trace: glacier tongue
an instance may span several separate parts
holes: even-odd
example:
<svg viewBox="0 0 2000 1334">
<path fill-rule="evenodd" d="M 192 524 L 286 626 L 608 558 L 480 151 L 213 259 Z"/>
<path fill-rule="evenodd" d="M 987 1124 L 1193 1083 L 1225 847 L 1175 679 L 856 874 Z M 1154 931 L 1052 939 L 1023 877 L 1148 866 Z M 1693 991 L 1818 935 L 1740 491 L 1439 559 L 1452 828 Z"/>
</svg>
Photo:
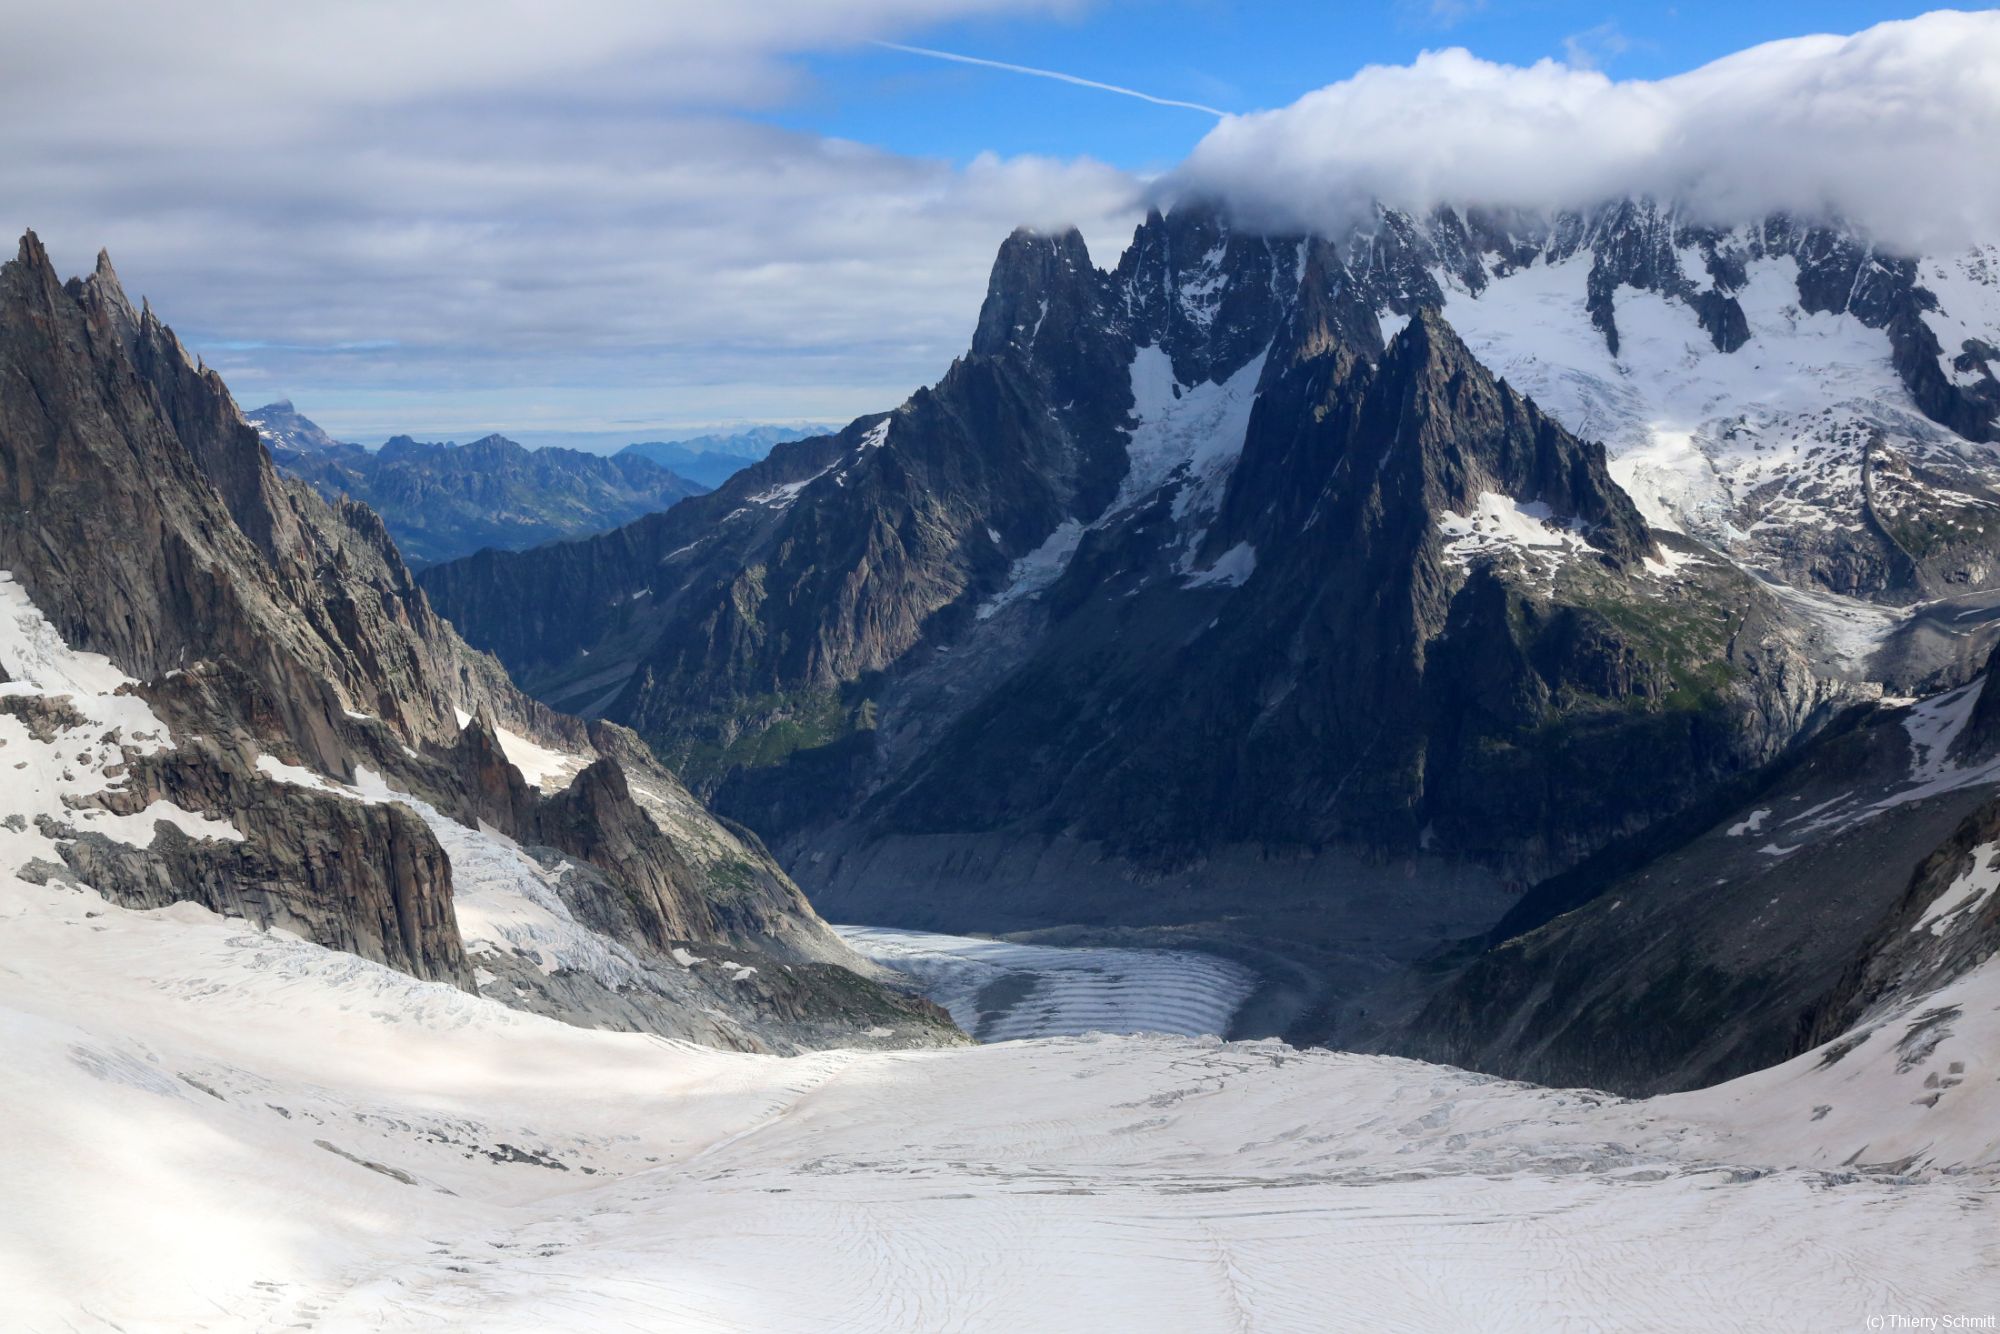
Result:
<svg viewBox="0 0 2000 1334">
<path fill-rule="evenodd" d="M 962 1029 L 984 1041 L 1081 1035 L 1089 1032 L 1209 1035 L 1226 1033 L 1231 1018 L 1255 988 L 1255 977 L 1248 969 L 1219 957 L 1188 951 L 1123 948 L 1051 947 L 885 928 L 841 926 L 834 929 L 865 956 L 917 979 L 927 997 L 945 1006 Z"/>
</svg>

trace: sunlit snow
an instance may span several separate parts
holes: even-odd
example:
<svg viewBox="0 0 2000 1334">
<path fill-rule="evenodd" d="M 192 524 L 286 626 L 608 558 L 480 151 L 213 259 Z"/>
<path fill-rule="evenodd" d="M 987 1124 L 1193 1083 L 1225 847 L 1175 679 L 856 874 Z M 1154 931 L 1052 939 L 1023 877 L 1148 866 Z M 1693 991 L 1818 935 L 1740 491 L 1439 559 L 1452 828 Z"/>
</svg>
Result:
<svg viewBox="0 0 2000 1334">
<path fill-rule="evenodd" d="M 1937 998 L 1949 1017 L 1889 1016 L 1837 1061 L 1823 1051 L 1709 1092 L 1643 1102 L 1513 1084 L 1411 1061 L 1166 1036 L 1065 1038 L 926 1052 L 840 1051 L 779 1060 L 565 1025 L 186 906 L 141 915 L 66 888 L 10 885 L 0 897 L 0 1019 L 10 1070 L 0 1086 L 1 1278 L 11 1321 L 29 1328 L 417 1330 L 1191 1330 L 1691 1328 L 1723 1312 L 1777 1328 L 1846 1328 L 1868 1311 L 1992 1309 L 2000 1234 L 1987 1225 L 2000 1124 L 1993 1096 L 1999 996 L 1990 969 Z M 1906 1069 L 1915 1029 L 1930 1064 Z"/>
<path fill-rule="evenodd" d="M 1928 906 L 1917 923 L 1912 926 L 1912 932 L 1928 930 L 1933 936 L 1943 936 L 1965 921 L 1971 920 L 1995 889 L 2000 888 L 2000 842 L 1981 844 L 1972 849 L 1972 868 L 1956 879 Z"/>
</svg>

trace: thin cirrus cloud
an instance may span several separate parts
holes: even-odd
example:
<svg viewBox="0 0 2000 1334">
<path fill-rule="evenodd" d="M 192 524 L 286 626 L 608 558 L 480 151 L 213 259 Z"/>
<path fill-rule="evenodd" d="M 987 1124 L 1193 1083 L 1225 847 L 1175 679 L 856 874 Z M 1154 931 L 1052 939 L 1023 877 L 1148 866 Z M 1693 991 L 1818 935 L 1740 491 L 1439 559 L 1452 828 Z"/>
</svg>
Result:
<svg viewBox="0 0 2000 1334">
<path fill-rule="evenodd" d="M 1496 64 L 1459 49 L 1425 53 L 1407 66 L 1372 66 L 1280 109 L 1227 119 L 1203 139 L 1166 187 L 1225 197 L 1247 216 L 1274 227 L 1338 228 L 1376 201 L 1417 210 L 1440 204 L 1531 210 L 1576 208 L 1635 193 L 1673 201 L 1698 216 L 1724 223 L 1754 220 L 1774 211 L 1846 219 L 1888 247 L 1920 251 L 1990 239 L 2000 216 L 2000 172 L 1991 169 L 2000 135 L 2000 12 L 1938 12 L 1841 36 L 1808 36 L 1753 47 L 1690 72 L 1658 81 L 1616 81 L 1593 69 L 1546 60 L 1525 68 Z"/>
<path fill-rule="evenodd" d="M 1130 88 L 1049 69 L 1023 65 L 930 48 L 878 40 L 871 44 L 884 49 L 922 57 L 1066 83 L 1070 85 L 1127 97 L 1159 106 L 1197 111 L 1219 118 L 1226 118 L 1230 113 L 1205 104 L 1159 96 Z"/>
</svg>

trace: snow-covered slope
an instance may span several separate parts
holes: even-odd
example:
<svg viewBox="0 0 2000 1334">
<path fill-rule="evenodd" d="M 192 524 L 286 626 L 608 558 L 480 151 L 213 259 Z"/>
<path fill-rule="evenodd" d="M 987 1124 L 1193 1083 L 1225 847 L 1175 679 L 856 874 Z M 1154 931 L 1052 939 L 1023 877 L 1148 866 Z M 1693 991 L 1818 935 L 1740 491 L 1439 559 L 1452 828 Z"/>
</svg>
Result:
<svg viewBox="0 0 2000 1334">
<path fill-rule="evenodd" d="M 1861 599 L 1906 603 L 1929 592 L 1983 587 L 1991 582 L 1990 544 L 2000 536 L 2000 453 L 1931 420 L 1899 374 L 1892 332 L 1848 309 L 1815 309 L 1803 298 L 1800 259 L 1788 254 L 1749 259 L 1730 295 L 1742 312 L 1748 339 L 1732 350 L 1719 349 L 1695 304 L 1680 294 L 1711 282 L 1703 252 L 1686 245 L 1673 252 L 1673 271 L 1648 275 L 1654 288 L 1615 285 L 1616 352 L 1590 316 L 1591 284 L 1603 261 L 1588 249 L 1511 266 L 1489 261 L 1474 284 L 1440 266 L 1432 270 L 1449 320 L 1480 359 L 1576 434 L 1606 443 L 1615 475 L 1654 526 L 1680 531 L 1723 550 L 1747 568 L 1804 593 L 1787 607 L 1847 645 L 1830 665 L 1856 677 L 1869 678 L 1868 657 L 1903 619 L 1855 605 Z M 1961 344 L 2000 338 L 2000 252 L 1986 248 L 1921 262 L 1916 276 L 1938 305 L 1922 317 L 1945 349 L 1940 358 L 1953 384 L 1976 385 L 1986 372 L 1951 365 Z M 1720 249 L 1754 250 L 1753 228 L 1724 236 Z M 1852 628 L 1866 621 L 1866 643 L 1854 644 Z M 1908 555 L 1882 555 L 1889 540 Z"/>
<path fill-rule="evenodd" d="M 1786 1156 L 1811 1165 L 1892 1173 L 1944 1163 L 2000 1163 L 2000 1128 L 1991 1087 L 2000 1076 L 2000 955 L 1925 997 L 1902 999 L 1840 1038 L 1779 1065 L 1712 1088 L 1658 1099 L 1654 1104 L 1671 1113 L 1730 1126 L 1739 1141 L 1756 1154 Z M 1978 906 L 1962 900 L 1951 912 Z"/>
<path fill-rule="evenodd" d="M 126 689 L 135 684 L 102 655 L 70 649 L 9 573 L 0 572 L 0 660 L 10 678 L 0 685 L 0 864 L 13 871 L 36 861 L 48 868 L 62 867 L 56 834 L 64 827 L 141 848 L 150 846 L 162 822 L 190 837 L 241 841 L 242 835 L 231 825 L 156 799 L 132 814 L 117 811 L 132 759 L 171 748 L 170 732 L 143 700 Z"/>
<path fill-rule="evenodd" d="M 787 1059 L 720 1053 L 643 1035 L 580 1030 L 186 906 L 133 914 L 82 891 L 8 883 L 0 895 L 0 1017 L 10 1076 L 0 1087 L 0 1285 L 17 1328 L 135 1328 L 857 1330 L 889 1329 L 1188 1330 L 1686 1328 L 1716 1315 L 1794 1328 L 1841 1328 L 1874 1311 L 1990 1311 L 2000 1299 L 2000 1236 L 1987 1224 L 1995 1189 L 1993 1042 L 1969 997 L 1947 1119 L 1902 1097 L 1907 1079 L 1859 1087 L 1892 1065 L 1891 1033 L 1832 1064 L 1827 1079 L 1786 1069 L 1692 1098 L 1644 1102 L 1516 1085 L 1407 1061 L 1168 1037 L 1062 1039 L 926 1053 L 831 1052 Z M 1877 1155 L 1923 1151 L 1896 1173 L 1839 1165 Z"/>
<path fill-rule="evenodd" d="M 550 847 L 526 848 L 485 823 L 472 828 L 363 765 L 349 785 L 260 753 L 250 766 L 258 778 L 368 806 L 399 805 L 417 816 L 449 863 L 451 895 L 442 905 L 480 993 L 519 1008 L 586 1024 L 636 1029 L 745 1050 L 786 1050 L 834 1042 L 897 1045 L 913 1036 L 901 1013 L 868 1017 L 870 989 L 857 978 L 833 979 L 834 1001 L 801 990 L 827 970 L 814 956 L 767 954 L 750 944 L 686 941 L 668 948 L 610 929 L 599 900 L 620 892 L 595 868 Z M 15 879 L 103 885 L 76 847 L 94 835 L 117 847 L 149 849 L 167 826 L 189 840 L 246 841 L 235 824 L 135 790 L 134 763 L 174 750 L 178 739 L 113 662 L 69 647 L 9 573 L 0 574 L 0 725 L 0 895 Z M 658 829 L 671 831 L 685 863 L 748 867 L 751 853 L 737 837 L 702 812 L 664 770 L 635 766 L 628 791 Z M 496 728 L 505 755 L 547 793 L 564 790 L 595 755 L 566 754 Z M 268 920 L 303 931 L 306 925 L 271 903 Z M 940 1023 L 918 1016 L 928 1040 L 951 1040 Z M 866 966 L 828 937 L 839 958 Z M 891 1011 L 919 1008 L 899 998 Z"/>
</svg>

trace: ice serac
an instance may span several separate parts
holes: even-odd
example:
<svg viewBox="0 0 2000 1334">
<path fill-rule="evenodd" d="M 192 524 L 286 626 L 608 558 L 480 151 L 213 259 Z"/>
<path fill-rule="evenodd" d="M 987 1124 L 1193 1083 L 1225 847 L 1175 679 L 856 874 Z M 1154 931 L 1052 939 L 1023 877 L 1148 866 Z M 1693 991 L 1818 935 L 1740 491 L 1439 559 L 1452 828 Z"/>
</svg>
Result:
<svg viewBox="0 0 2000 1334">
<path fill-rule="evenodd" d="M 516 691 L 497 662 L 468 648 L 431 609 L 374 512 L 282 478 L 218 376 L 194 362 L 149 307 L 134 312 L 105 256 L 89 278 L 61 285 L 32 233 L 0 273 L 0 578 L 10 610 L 0 648 L 7 686 L 0 710 L 25 730 L 18 770 L 43 774 L 36 789 L 0 794 L 0 825 L 24 861 L 1 869 L 37 880 L 73 880 L 135 907 L 189 901 L 429 978 L 527 995 L 511 975 L 534 932 L 556 931 L 574 957 L 616 958 L 596 971 L 579 967 L 541 1006 L 565 1017 L 781 1050 L 832 1039 L 870 1012 L 900 1037 L 927 1042 L 950 1032 L 936 1011 L 878 986 L 871 967 L 838 941 L 752 835 L 728 830 L 630 738 L 559 715 Z M 688 945 L 731 952 L 711 981 L 683 978 Z M 592 915 L 591 900 L 626 906 Z"/>
</svg>

